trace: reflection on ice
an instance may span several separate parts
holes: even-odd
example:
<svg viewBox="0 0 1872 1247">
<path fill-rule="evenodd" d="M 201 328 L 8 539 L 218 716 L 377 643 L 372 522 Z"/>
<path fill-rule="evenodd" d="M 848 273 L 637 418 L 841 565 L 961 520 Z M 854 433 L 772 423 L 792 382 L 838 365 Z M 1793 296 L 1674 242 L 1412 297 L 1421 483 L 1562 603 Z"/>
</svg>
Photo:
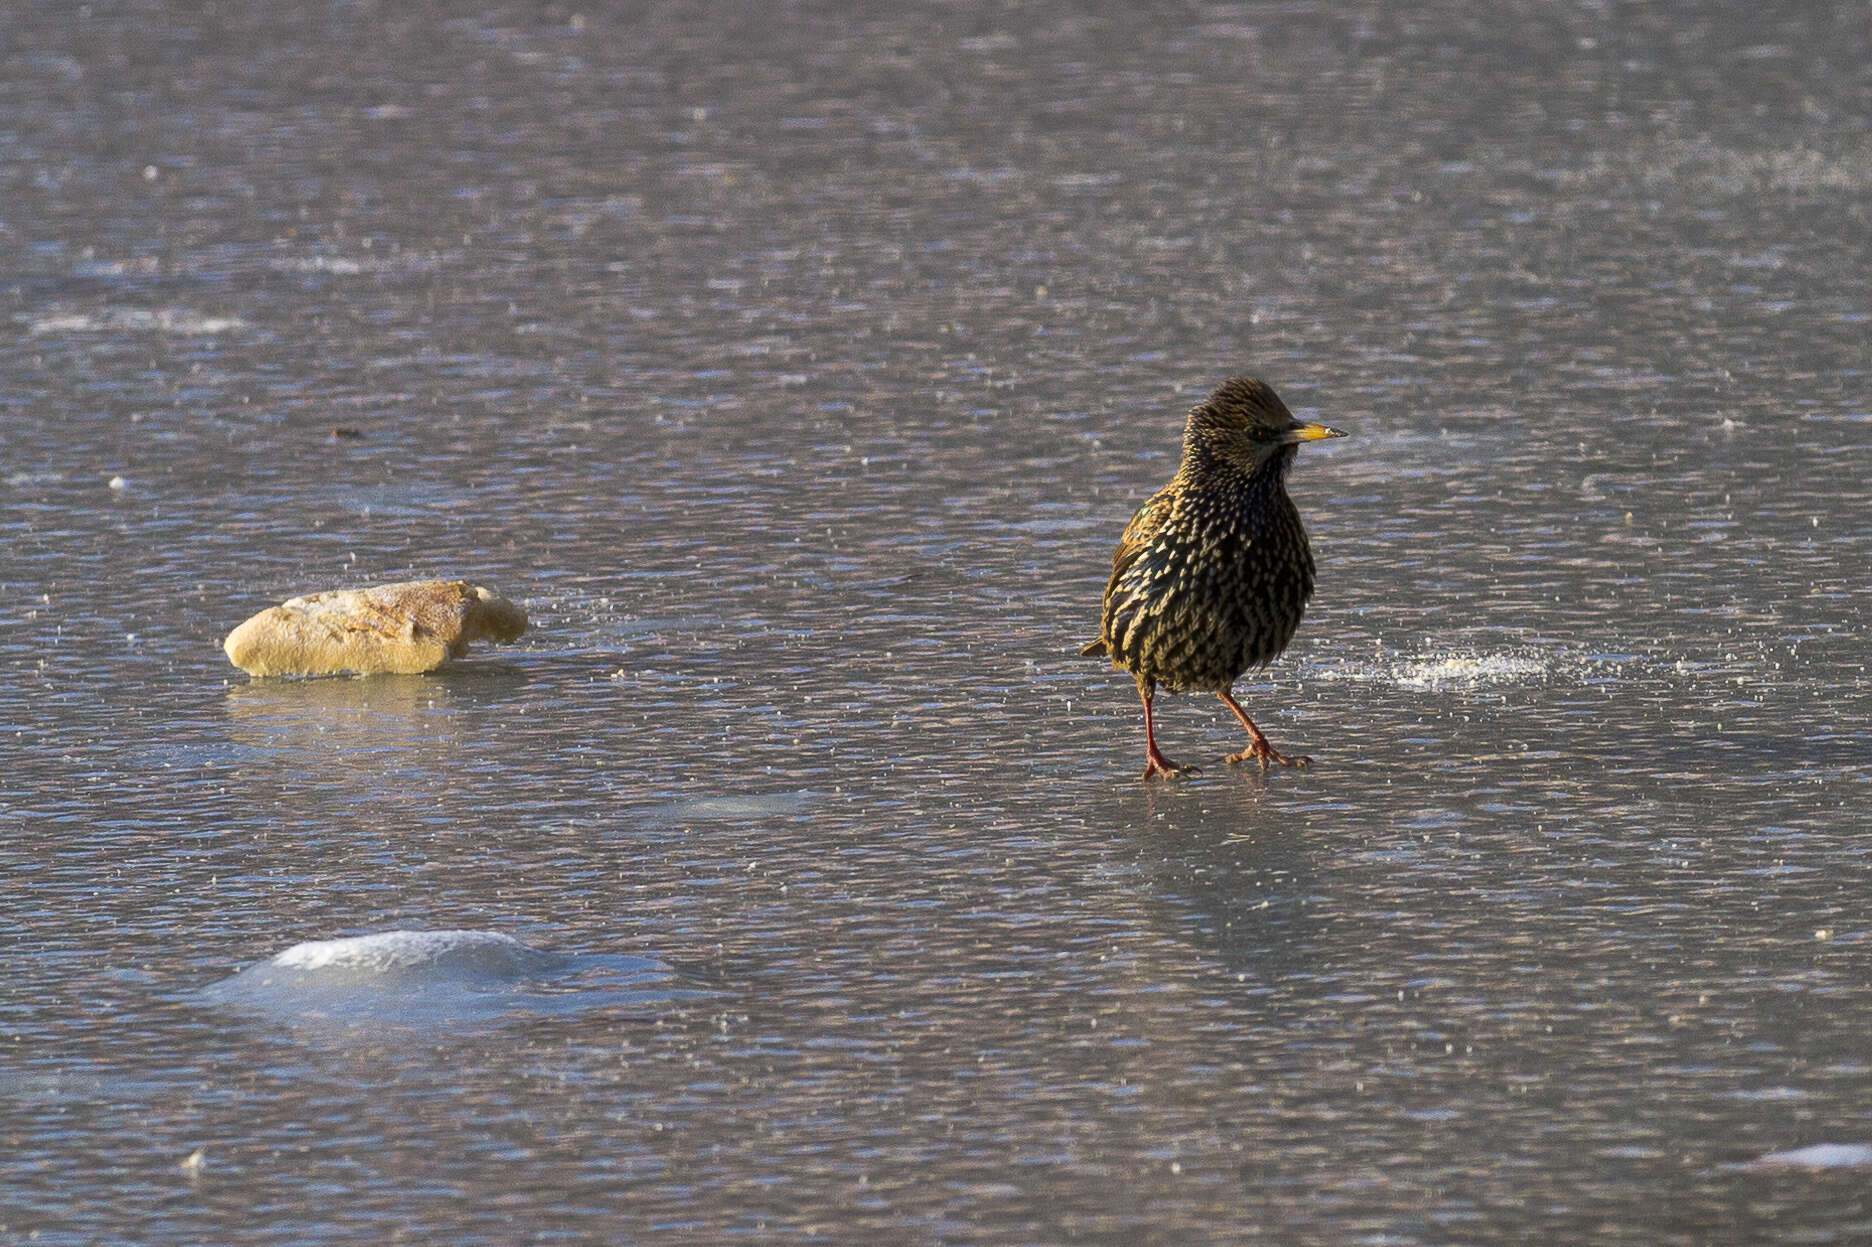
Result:
<svg viewBox="0 0 1872 1247">
<path fill-rule="evenodd" d="M 1435 691 L 1545 680 L 1565 672 L 1564 660 L 1528 651 L 1513 651 L 1491 654 L 1445 654 L 1410 658 L 1396 656 L 1322 666 L 1308 673 L 1318 679 L 1386 683 L 1409 689 Z M 1580 660 L 1573 664 L 1583 673 L 1589 662 Z"/>
<path fill-rule="evenodd" d="M 27 327 L 28 335 L 142 332 L 188 336 L 221 334 L 246 328 L 246 323 L 237 317 L 205 315 L 187 309 L 175 308 L 152 310 L 136 308 L 109 308 L 94 312 L 56 313 L 31 319 Z"/>
</svg>

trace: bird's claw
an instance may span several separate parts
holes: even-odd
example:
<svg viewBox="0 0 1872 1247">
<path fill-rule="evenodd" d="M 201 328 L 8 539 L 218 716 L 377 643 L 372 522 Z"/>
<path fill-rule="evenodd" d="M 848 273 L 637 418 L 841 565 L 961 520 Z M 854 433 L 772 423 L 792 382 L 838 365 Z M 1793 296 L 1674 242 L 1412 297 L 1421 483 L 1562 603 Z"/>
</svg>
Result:
<svg viewBox="0 0 1872 1247">
<path fill-rule="evenodd" d="M 1306 768 L 1310 766 L 1312 761 L 1310 757 L 1298 755 L 1284 755 L 1273 749 L 1271 745 L 1255 746 L 1224 758 L 1228 764 L 1235 764 L 1246 761 L 1258 761 L 1264 771 L 1275 765 L 1286 767 Z"/>
<path fill-rule="evenodd" d="M 1200 768 L 1195 766 L 1175 763 L 1163 758 L 1151 758 L 1144 771 L 1142 778 L 1148 780 L 1154 777 L 1175 778 L 1179 776 L 1201 774 Z"/>
</svg>

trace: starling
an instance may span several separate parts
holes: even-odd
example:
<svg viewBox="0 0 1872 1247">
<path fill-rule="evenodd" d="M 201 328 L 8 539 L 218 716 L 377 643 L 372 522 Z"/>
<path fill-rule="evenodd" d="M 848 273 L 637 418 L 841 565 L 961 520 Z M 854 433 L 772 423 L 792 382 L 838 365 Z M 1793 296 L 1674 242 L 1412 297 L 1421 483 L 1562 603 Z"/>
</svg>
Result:
<svg viewBox="0 0 1872 1247">
<path fill-rule="evenodd" d="M 1144 710 L 1147 756 L 1144 778 L 1195 770 L 1167 760 L 1155 742 L 1152 703 L 1156 687 L 1214 692 L 1249 732 L 1250 745 L 1225 761 L 1305 766 L 1308 758 L 1279 754 L 1232 696 L 1232 686 L 1249 668 L 1267 666 L 1288 645 L 1314 588 L 1314 562 L 1298 512 L 1285 489 L 1285 476 L 1302 442 L 1344 436 L 1341 431 L 1296 420 L 1273 390 L 1258 378 L 1231 378 L 1188 413 L 1181 464 L 1173 480 L 1144 503 L 1122 534 L 1104 596 L 1100 638 L 1081 653 L 1109 656 L 1114 666 L 1134 675 Z"/>
</svg>

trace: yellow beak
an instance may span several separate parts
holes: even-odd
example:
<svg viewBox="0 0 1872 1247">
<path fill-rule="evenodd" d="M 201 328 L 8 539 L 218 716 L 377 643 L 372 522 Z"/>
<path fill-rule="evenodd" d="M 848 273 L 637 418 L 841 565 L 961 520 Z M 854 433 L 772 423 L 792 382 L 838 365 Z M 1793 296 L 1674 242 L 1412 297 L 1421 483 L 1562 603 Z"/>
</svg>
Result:
<svg viewBox="0 0 1872 1247">
<path fill-rule="evenodd" d="M 1348 436 L 1345 432 L 1319 424 L 1295 425 L 1286 432 L 1281 440 L 1296 443 Z"/>
</svg>

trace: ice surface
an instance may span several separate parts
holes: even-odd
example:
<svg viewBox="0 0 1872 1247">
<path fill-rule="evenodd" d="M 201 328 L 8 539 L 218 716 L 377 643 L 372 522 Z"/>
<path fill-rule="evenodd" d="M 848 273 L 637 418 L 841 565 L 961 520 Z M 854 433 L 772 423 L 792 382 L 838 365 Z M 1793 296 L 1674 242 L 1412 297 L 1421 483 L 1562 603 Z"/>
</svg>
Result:
<svg viewBox="0 0 1872 1247">
<path fill-rule="evenodd" d="M 1136 1242 L 1334 1243 L 1865 1242 L 1864 1168 L 1751 1168 L 1787 1148 L 1872 1145 L 1868 594 L 1872 515 L 1867 368 L 1872 26 L 1848 4 L 990 6 L 908 1 L 891 5 L 640 6 L 219 4 L 211 22 L 159 5 L 39 5 L 6 33 L 7 394 L 0 401 L 0 844 L 10 975 L 0 999 L 8 1231 L 56 1242 L 341 1242 L 554 1240 Z M 1289 652 L 1236 691 L 1277 745 L 1316 759 L 1307 771 L 1224 765 L 1242 734 L 1214 697 L 1163 695 L 1163 745 L 1202 774 L 1143 785 L 1137 694 L 1126 674 L 1081 656 L 1123 523 L 1175 469 L 1183 411 L 1232 371 L 1264 374 L 1295 409 L 1352 435 L 1301 453 L 1290 484 L 1318 557 L 1318 590 Z M 244 614 L 314 584 L 472 573 L 523 599 L 540 632 L 508 656 L 430 677 L 248 684 L 215 647 Z M 555 970 L 500 942 L 274 956 L 299 941 L 408 928 L 481 928 L 570 959 Z M 733 967 L 734 1000 L 683 1001 L 668 969 L 591 957 L 612 948 Z M 198 1192 L 176 1165 L 206 1146 Z"/>
</svg>

